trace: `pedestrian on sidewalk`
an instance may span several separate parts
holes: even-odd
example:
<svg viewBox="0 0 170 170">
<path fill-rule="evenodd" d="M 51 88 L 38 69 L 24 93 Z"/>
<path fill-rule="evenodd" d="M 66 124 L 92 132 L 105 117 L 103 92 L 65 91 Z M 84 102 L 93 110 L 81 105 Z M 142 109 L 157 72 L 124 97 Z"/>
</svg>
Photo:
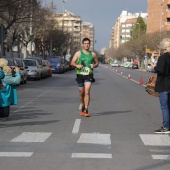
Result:
<svg viewBox="0 0 170 170">
<path fill-rule="evenodd" d="M 98 67 L 99 63 L 96 55 L 94 52 L 90 51 L 90 39 L 88 38 L 84 38 L 82 41 L 82 50 L 77 51 L 74 55 L 70 65 L 76 67 L 76 73 L 77 77 L 76 80 L 78 85 L 80 97 L 80 101 L 82 105 L 82 108 L 80 112 L 80 115 L 88 117 L 90 116 L 88 109 L 88 108 L 90 101 L 90 94 L 91 84 L 95 81 L 93 75 L 93 69 L 97 67 Z"/>
<path fill-rule="evenodd" d="M 20 72 L 18 67 L 14 67 L 12 68 L 6 65 L 2 67 L 5 74 L 4 78 L 0 80 L 2 81 L 3 87 L 0 91 L 0 109 L 0 117 L 8 117 L 10 112 L 10 105 L 14 105 L 18 104 L 18 99 L 16 87 L 20 82 L 21 76 L 20 77 Z M 1 62 L 0 60 L 0 64 L 1 66 Z"/>
<path fill-rule="evenodd" d="M 164 38 L 160 43 L 160 47 L 163 52 L 159 57 L 156 65 L 153 63 L 151 63 L 152 69 L 153 67 L 157 74 L 157 78 L 155 86 L 155 91 L 159 93 L 159 98 L 160 106 L 162 113 L 162 117 L 163 121 L 162 126 L 161 128 L 155 131 L 155 133 L 170 133 L 170 38 Z"/>
</svg>

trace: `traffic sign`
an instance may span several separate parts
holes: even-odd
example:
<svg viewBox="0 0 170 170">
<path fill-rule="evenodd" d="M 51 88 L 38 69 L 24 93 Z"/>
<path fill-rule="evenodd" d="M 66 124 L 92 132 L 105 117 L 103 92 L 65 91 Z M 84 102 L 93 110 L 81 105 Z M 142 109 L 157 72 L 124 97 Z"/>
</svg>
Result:
<svg viewBox="0 0 170 170">
<path fill-rule="evenodd" d="M 146 53 L 150 53 L 150 49 L 146 49 Z"/>
</svg>

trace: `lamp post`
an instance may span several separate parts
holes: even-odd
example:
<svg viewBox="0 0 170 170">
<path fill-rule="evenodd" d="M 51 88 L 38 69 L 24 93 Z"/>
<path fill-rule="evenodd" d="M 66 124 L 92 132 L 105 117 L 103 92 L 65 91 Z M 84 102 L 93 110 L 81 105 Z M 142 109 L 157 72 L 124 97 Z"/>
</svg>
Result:
<svg viewBox="0 0 170 170">
<path fill-rule="evenodd" d="M 31 1 L 30 14 L 30 25 L 29 32 L 30 36 L 29 49 L 29 53 L 32 58 L 32 38 L 31 40 L 32 36 L 31 38 L 32 34 L 32 0 Z"/>
<path fill-rule="evenodd" d="M 157 4 L 161 7 L 160 20 L 160 37 L 161 39 L 162 27 L 162 17 L 163 7 L 162 9 L 163 3 L 159 3 Z"/>
<path fill-rule="evenodd" d="M 161 40 L 162 28 L 162 17 L 163 7 L 162 9 L 163 3 L 158 3 L 158 4 L 161 8 L 160 12 L 161 10 L 160 17 L 160 38 Z M 159 49 L 159 56 L 161 52 Z"/>
<path fill-rule="evenodd" d="M 62 3 L 63 1 L 63 12 L 62 25 L 62 31 L 64 34 L 64 12 L 65 14 L 64 4 L 68 2 L 67 0 L 63 0 Z M 62 55 L 65 60 L 65 57 L 63 53 L 64 53 L 64 50 L 63 43 L 61 49 L 62 47 Z"/>
</svg>

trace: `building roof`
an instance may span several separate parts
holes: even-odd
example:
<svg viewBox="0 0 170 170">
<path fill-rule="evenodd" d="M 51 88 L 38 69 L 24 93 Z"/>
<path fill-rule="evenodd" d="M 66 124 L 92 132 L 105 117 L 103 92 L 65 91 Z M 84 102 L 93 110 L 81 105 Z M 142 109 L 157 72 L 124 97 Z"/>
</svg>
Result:
<svg viewBox="0 0 170 170">
<path fill-rule="evenodd" d="M 132 19 L 128 19 L 124 22 L 125 24 L 134 23 L 136 22 L 137 18 L 130 18 Z"/>
</svg>

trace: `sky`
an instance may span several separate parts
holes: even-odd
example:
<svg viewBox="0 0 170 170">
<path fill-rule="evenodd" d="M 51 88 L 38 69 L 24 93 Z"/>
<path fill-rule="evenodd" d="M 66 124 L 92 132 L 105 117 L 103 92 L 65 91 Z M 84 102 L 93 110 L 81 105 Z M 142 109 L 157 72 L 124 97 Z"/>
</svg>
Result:
<svg viewBox="0 0 170 170">
<path fill-rule="evenodd" d="M 89 22 L 93 24 L 94 25 L 95 33 L 95 39 L 96 41 L 95 46 L 95 50 L 99 51 L 104 47 L 108 48 L 109 47 L 109 43 L 111 36 L 111 31 L 117 19 L 120 15 L 122 11 L 127 11 L 130 13 L 141 13 L 139 12 L 147 13 L 147 0 L 64 0 L 67 1 L 64 5 L 64 9 L 69 11 L 75 14 L 76 15 L 80 16 L 83 22 Z M 53 0 L 54 5 L 56 5 L 56 12 L 62 12 L 63 10 L 63 0 Z M 40 0 L 47 4 L 51 4 L 52 0 Z"/>
</svg>

